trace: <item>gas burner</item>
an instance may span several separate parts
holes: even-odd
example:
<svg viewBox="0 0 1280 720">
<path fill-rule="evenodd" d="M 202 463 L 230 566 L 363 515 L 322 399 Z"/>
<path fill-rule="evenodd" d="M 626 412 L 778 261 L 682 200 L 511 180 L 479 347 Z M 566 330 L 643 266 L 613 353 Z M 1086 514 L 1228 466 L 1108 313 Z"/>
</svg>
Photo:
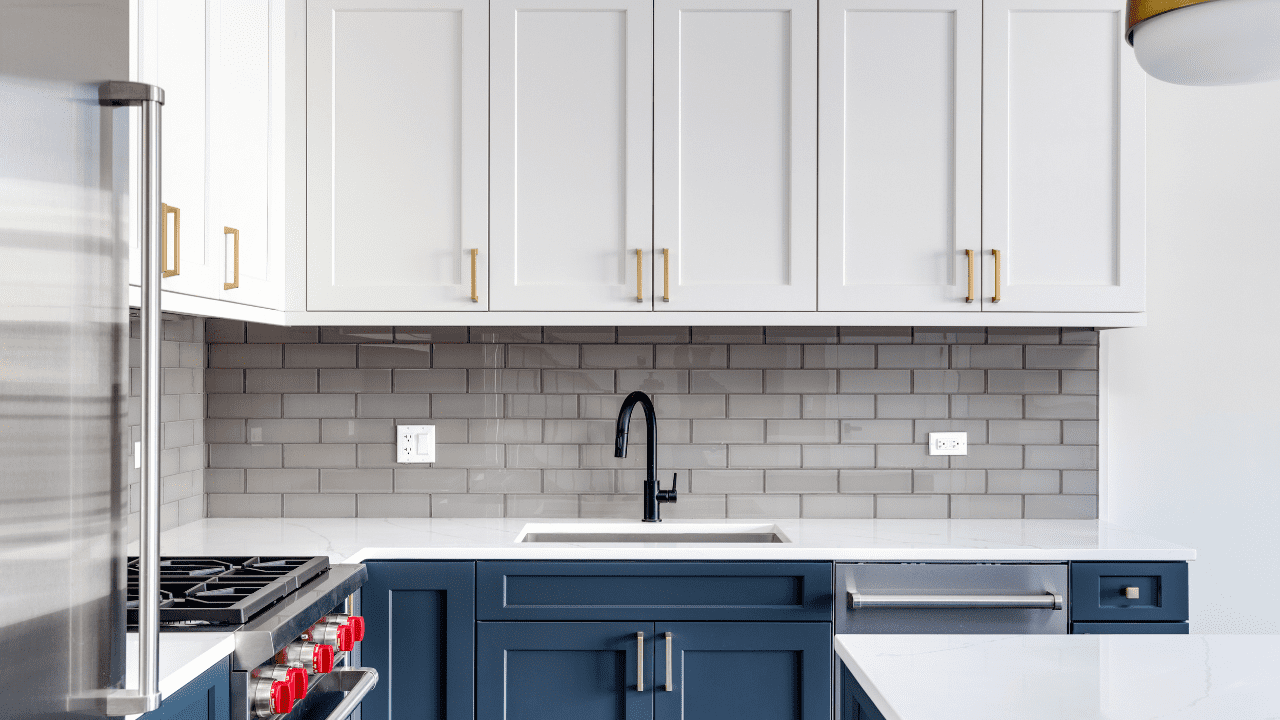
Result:
<svg viewBox="0 0 1280 720">
<path fill-rule="evenodd" d="M 242 624 L 261 611 L 326 572 L 329 565 L 326 557 L 274 557 L 243 556 L 239 557 L 162 557 L 160 587 L 162 601 L 159 622 L 168 629 L 205 630 L 223 630 Z M 137 625 L 137 593 L 138 563 L 136 558 L 129 558 L 126 619 L 131 629 Z"/>
</svg>

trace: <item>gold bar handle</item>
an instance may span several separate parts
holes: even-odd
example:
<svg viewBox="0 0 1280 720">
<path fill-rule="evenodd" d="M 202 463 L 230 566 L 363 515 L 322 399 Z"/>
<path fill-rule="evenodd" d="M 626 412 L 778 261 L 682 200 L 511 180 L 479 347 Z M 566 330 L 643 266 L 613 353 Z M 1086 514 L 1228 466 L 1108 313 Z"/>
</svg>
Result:
<svg viewBox="0 0 1280 720">
<path fill-rule="evenodd" d="M 636 252 L 636 286 L 637 290 L 636 299 L 638 303 L 643 302 L 643 249 L 637 249 Z"/>
<path fill-rule="evenodd" d="M 991 303 L 999 303 L 1001 299 L 1001 251 L 993 248 L 992 253 L 994 260 L 994 293 L 991 299 Z"/>
<path fill-rule="evenodd" d="M 975 252 L 971 249 L 965 249 L 967 259 L 968 273 L 968 291 L 965 300 L 966 303 L 971 303 L 975 301 L 974 284 L 974 258 Z"/>
<path fill-rule="evenodd" d="M 180 209 L 174 206 L 162 204 L 161 239 L 162 277 L 172 277 L 180 274 Z M 174 249 L 173 268 L 169 270 L 168 255 L 168 214 L 174 215 L 173 236 L 173 245 Z"/>
<path fill-rule="evenodd" d="M 644 692 L 643 677 L 644 655 L 644 632 L 636 632 L 637 646 L 637 680 L 636 689 L 640 692 Z"/>
<path fill-rule="evenodd" d="M 666 669 L 666 681 L 664 691 L 674 691 L 673 674 L 672 651 L 673 645 L 673 634 L 669 632 L 664 633 L 665 643 Z"/>
<path fill-rule="evenodd" d="M 471 301 L 475 303 L 479 303 L 477 279 L 477 261 L 478 249 L 470 248 L 471 290 Z"/>
<path fill-rule="evenodd" d="M 224 243 L 225 241 L 225 235 L 229 234 L 233 236 L 233 256 L 234 260 L 233 275 L 233 282 L 228 283 L 224 281 L 224 290 L 227 290 L 239 288 L 240 272 L 239 260 L 240 252 L 240 245 L 239 230 L 234 228 L 224 226 Z"/>
<path fill-rule="evenodd" d="M 670 302 L 669 287 L 669 252 L 670 252 L 669 248 L 664 248 L 663 251 L 664 279 L 663 292 L 663 302 Z"/>
</svg>

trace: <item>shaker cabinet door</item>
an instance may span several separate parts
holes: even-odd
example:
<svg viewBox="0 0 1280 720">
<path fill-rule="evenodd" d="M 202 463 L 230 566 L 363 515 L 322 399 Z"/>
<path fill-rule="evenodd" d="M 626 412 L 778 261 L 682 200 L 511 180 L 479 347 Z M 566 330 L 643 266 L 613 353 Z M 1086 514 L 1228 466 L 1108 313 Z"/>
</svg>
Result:
<svg viewBox="0 0 1280 720">
<path fill-rule="evenodd" d="M 654 720 L 652 623 L 636 622 L 506 623 L 502 622 L 481 622 L 476 625 L 477 669 L 476 720 Z"/>
<path fill-rule="evenodd" d="M 655 0 L 654 42 L 655 234 L 655 309 L 667 311 L 816 311 L 817 57 L 817 0 Z"/>
<path fill-rule="evenodd" d="M 282 118 L 284 5 L 277 0 L 209 0 L 207 7 L 208 109 L 208 201 L 205 238 L 212 243 L 211 256 L 219 259 L 220 299 L 255 306 L 281 309 L 284 297 L 283 218 L 284 123 Z"/>
<path fill-rule="evenodd" d="M 649 1 L 552 0 L 491 0 L 490 154 L 492 310 L 514 311 L 651 311 L 650 295 L 652 172 L 652 10 Z"/>
<path fill-rule="evenodd" d="M 1145 247 L 1144 192 L 1145 77 L 1123 39 L 1125 15 L 1124 0 L 986 0 L 984 7 L 984 181 L 983 185 L 984 311 L 1130 312 L 1144 310 Z M 999 273 L 991 251 L 1000 252 Z"/>
<path fill-rule="evenodd" d="M 822 2 L 820 22 L 820 126 L 819 309 L 829 311 L 977 311 L 981 252 L 982 0 L 832 0 Z M 972 274 L 966 250 L 973 252 Z"/>
<path fill-rule="evenodd" d="M 489 308 L 487 173 L 488 24 L 487 5 L 456 0 L 316 0 L 307 4 L 307 309 L 313 311 L 481 311 Z"/>
<path fill-rule="evenodd" d="M 829 720 L 831 715 L 832 653 L 830 623 L 657 623 L 655 628 L 653 647 L 655 652 L 654 703 L 656 720 Z"/>
</svg>

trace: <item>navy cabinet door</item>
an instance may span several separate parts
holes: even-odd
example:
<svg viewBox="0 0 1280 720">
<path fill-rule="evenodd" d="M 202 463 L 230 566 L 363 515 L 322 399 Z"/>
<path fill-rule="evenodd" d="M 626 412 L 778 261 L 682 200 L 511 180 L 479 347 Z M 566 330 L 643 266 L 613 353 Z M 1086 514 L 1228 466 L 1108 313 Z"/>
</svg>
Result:
<svg viewBox="0 0 1280 720">
<path fill-rule="evenodd" d="M 832 639 L 830 623 L 698 622 L 660 622 L 655 624 L 655 667 L 654 706 L 657 720 L 827 720 L 831 717 Z M 671 660 L 668 672 L 668 642 Z"/>
<path fill-rule="evenodd" d="M 140 720 L 229 720 L 230 714 L 229 689 L 230 689 L 229 659 L 223 659 L 173 694 L 162 699 L 160 707 L 141 716 Z"/>
<path fill-rule="evenodd" d="M 477 624 L 477 720 L 652 720 L 653 623 L 637 622 L 540 622 L 481 622 Z M 643 655 L 637 641 L 637 633 L 644 633 Z"/>
<path fill-rule="evenodd" d="M 473 562 L 421 562 L 378 561 L 365 563 L 370 577 L 361 590 L 361 610 L 367 626 L 360 662 L 379 671 L 380 682 L 361 703 L 362 720 L 470 720 L 473 716 L 474 690 L 474 647 L 475 567 Z"/>
</svg>

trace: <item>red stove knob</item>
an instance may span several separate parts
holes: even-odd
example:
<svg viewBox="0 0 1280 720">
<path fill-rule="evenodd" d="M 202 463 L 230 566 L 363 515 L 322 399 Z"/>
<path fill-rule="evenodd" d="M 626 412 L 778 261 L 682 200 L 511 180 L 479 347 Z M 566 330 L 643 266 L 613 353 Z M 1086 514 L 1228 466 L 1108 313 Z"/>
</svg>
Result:
<svg viewBox="0 0 1280 720">
<path fill-rule="evenodd" d="M 296 700 L 300 700 L 306 697 L 308 689 L 308 673 L 304 668 L 296 667 L 290 667 L 287 672 L 287 681 L 291 686 L 293 696 Z"/>
<path fill-rule="evenodd" d="M 276 681 L 272 683 L 270 695 L 272 704 L 273 711 L 277 714 L 284 714 L 288 713 L 292 710 L 295 699 L 290 683 L 283 681 Z"/>
<path fill-rule="evenodd" d="M 353 649 L 354 645 L 353 632 L 350 626 L 346 625 L 342 625 L 337 628 L 336 633 L 337 651 L 349 651 Z"/>
<path fill-rule="evenodd" d="M 325 644 L 315 645 L 313 656 L 313 667 L 315 672 L 321 674 L 330 672 L 334 666 L 335 653 L 333 646 Z"/>
<path fill-rule="evenodd" d="M 350 616 L 347 620 L 347 626 L 351 628 L 353 641 L 357 642 L 362 641 L 365 635 L 365 624 L 363 616 Z"/>
</svg>

